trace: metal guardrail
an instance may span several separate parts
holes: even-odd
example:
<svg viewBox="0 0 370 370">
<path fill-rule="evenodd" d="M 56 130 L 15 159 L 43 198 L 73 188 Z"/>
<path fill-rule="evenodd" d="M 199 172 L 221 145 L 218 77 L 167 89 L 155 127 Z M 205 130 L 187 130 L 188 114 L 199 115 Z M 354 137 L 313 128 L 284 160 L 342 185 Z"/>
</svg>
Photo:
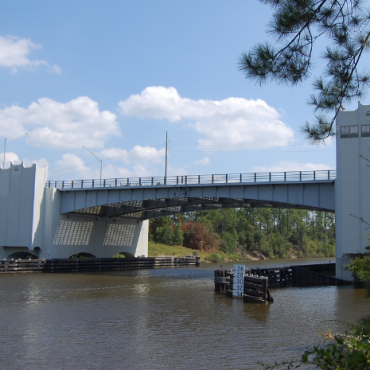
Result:
<svg viewBox="0 0 370 370">
<path fill-rule="evenodd" d="M 253 173 L 227 174 L 197 175 L 176 176 L 164 177 L 145 177 L 123 178 L 102 179 L 76 180 L 50 180 L 46 182 L 46 187 L 50 188 L 67 189 L 80 189 L 103 188 L 121 187 L 170 186 L 203 185 L 215 184 L 252 183 L 292 182 L 321 181 L 328 181 L 335 180 L 336 176 L 336 170 L 321 170 L 317 171 L 301 171 L 279 172 Z"/>
</svg>

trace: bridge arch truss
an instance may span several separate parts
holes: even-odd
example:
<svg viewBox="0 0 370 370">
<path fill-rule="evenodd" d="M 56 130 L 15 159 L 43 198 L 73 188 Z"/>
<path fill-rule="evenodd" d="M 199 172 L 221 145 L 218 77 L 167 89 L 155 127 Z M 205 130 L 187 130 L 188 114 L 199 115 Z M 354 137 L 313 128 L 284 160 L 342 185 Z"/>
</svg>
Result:
<svg viewBox="0 0 370 370">
<path fill-rule="evenodd" d="M 142 220 L 188 212 L 226 208 L 256 208 L 260 207 L 277 208 L 289 208 L 335 212 L 335 183 L 333 179 L 319 180 L 290 182 L 286 181 L 270 181 L 257 183 L 241 182 L 214 184 L 195 184 L 136 186 L 126 186 L 73 189 L 69 188 L 59 189 L 61 193 L 61 214 L 87 215 L 117 219 L 133 219 Z"/>
</svg>

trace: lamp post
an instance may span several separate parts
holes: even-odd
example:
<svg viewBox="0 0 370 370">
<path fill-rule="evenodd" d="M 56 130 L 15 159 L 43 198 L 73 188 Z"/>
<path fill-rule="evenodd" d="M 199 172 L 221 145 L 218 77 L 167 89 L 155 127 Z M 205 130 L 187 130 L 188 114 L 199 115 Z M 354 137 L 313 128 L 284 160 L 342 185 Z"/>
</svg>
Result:
<svg viewBox="0 0 370 370">
<path fill-rule="evenodd" d="M 100 164 L 100 186 L 101 188 L 102 172 L 102 163 L 103 161 L 95 154 L 88 148 L 84 146 L 81 146 L 84 148 L 88 150 L 95 158 Z"/>
<path fill-rule="evenodd" d="M 7 140 L 7 138 L 4 138 L 4 145 L 3 162 L 3 167 L 2 167 L 4 170 L 5 166 L 5 162 L 6 152 L 6 148 L 7 142 L 9 142 L 18 138 L 24 135 L 28 135 L 28 133 L 26 132 L 18 136 L 11 139 Z"/>
</svg>

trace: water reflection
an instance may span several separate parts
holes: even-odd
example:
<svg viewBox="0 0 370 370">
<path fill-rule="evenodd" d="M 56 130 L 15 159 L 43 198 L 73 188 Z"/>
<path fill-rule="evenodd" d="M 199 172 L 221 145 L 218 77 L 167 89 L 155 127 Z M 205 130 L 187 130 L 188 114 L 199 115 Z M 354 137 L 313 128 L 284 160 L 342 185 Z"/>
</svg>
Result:
<svg viewBox="0 0 370 370">
<path fill-rule="evenodd" d="M 274 304 L 247 304 L 214 291 L 213 272 L 219 265 L 207 265 L 200 268 L 178 269 L 167 269 L 81 274 L 49 274 L 1 275 L 0 296 L 0 306 L 2 317 L 0 324 L 0 345 L 2 349 L 3 368 L 10 369 L 68 369 L 73 366 L 85 369 L 105 368 L 156 369 L 224 369 L 258 369 L 257 360 L 272 363 L 276 360 L 299 356 L 303 349 L 320 341 L 319 333 L 330 327 L 335 331 L 344 327 L 339 321 L 354 322 L 368 311 L 369 303 L 362 290 L 334 287 L 273 289 Z"/>
<path fill-rule="evenodd" d="M 132 288 L 134 292 L 138 294 L 140 297 L 144 297 L 147 296 L 150 291 L 150 284 L 133 284 Z"/>
<path fill-rule="evenodd" d="M 244 315 L 246 315 L 252 319 L 256 320 L 262 323 L 264 323 L 268 322 L 269 315 L 271 307 L 273 303 L 267 302 L 268 303 L 256 304 L 257 303 L 253 304 L 254 303 L 248 304 L 243 304 L 243 307 Z"/>
</svg>

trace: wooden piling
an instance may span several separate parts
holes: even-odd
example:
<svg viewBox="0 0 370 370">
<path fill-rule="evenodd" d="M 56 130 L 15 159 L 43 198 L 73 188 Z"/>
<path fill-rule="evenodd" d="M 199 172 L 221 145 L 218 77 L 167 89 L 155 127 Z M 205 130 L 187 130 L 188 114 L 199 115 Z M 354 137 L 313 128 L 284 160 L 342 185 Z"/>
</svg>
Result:
<svg viewBox="0 0 370 370">
<path fill-rule="evenodd" d="M 244 278 L 244 291 L 243 298 L 244 302 L 262 303 L 267 302 L 273 302 L 273 299 L 268 288 L 268 278 L 266 277 L 251 276 L 251 274 L 246 274 Z M 215 270 L 214 275 L 215 291 L 220 292 L 226 293 L 228 296 L 232 296 L 233 288 L 233 282 L 234 274 L 229 270 Z"/>
</svg>

